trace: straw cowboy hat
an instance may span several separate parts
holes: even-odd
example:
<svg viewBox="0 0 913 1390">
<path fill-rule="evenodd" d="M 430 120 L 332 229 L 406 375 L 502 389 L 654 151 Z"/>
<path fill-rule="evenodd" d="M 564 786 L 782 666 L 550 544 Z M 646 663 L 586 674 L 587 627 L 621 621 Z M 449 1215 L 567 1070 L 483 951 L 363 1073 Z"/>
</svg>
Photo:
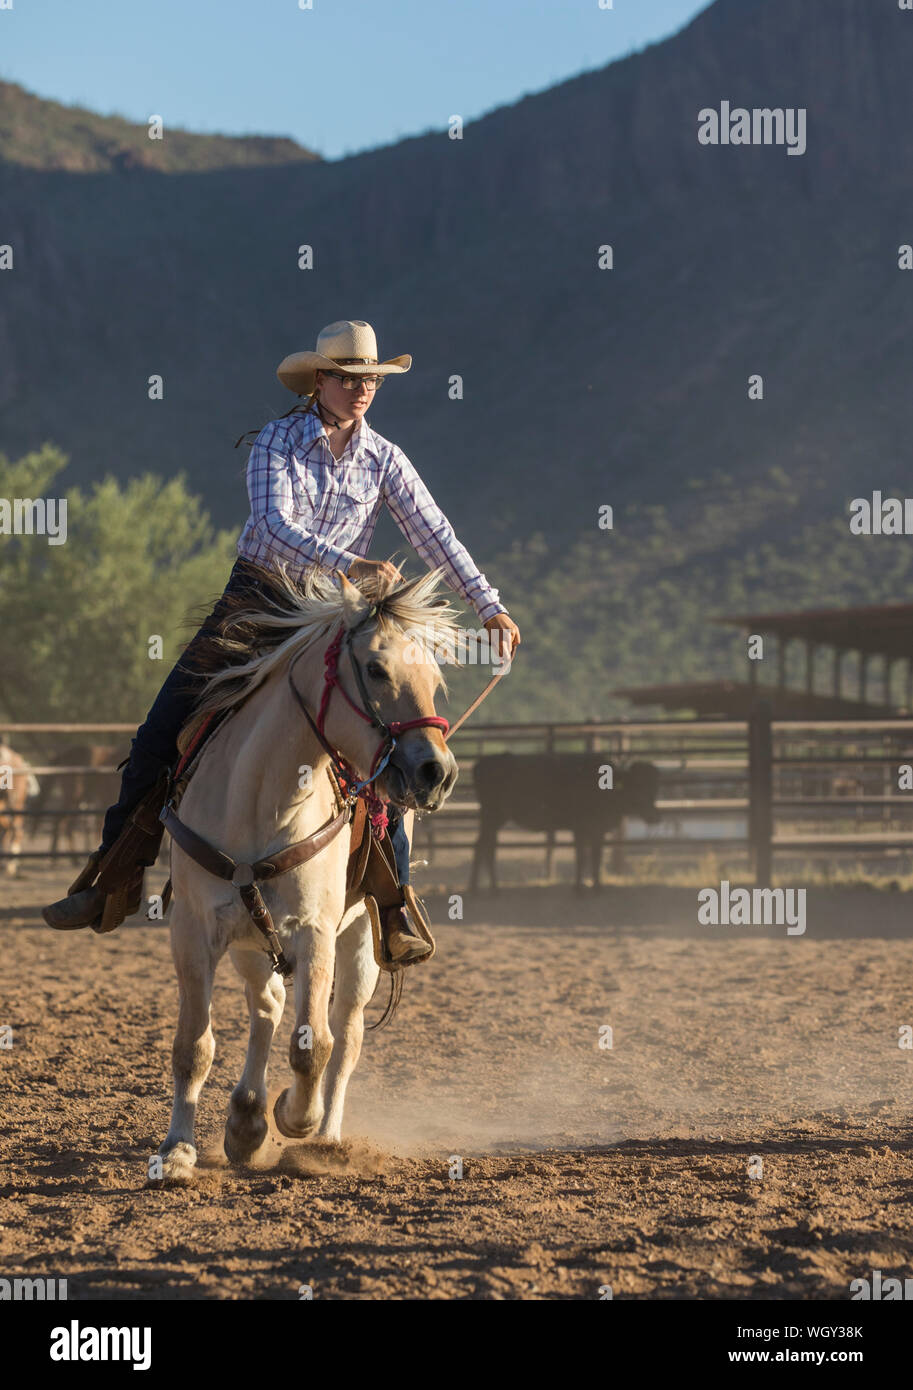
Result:
<svg viewBox="0 0 913 1390">
<path fill-rule="evenodd" d="M 401 355 L 382 362 L 378 361 L 376 336 L 372 327 L 364 321 L 337 321 L 323 328 L 318 337 L 316 351 L 305 351 L 294 353 L 284 358 L 277 370 L 278 380 L 290 390 L 299 395 L 310 395 L 315 387 L 317 370 L 335 371 L 342 367 L 347 374 L 384 376 L 389 374 L 406 372 L 411 368 L 412 359 L 410 355 Z"/>
</svg>

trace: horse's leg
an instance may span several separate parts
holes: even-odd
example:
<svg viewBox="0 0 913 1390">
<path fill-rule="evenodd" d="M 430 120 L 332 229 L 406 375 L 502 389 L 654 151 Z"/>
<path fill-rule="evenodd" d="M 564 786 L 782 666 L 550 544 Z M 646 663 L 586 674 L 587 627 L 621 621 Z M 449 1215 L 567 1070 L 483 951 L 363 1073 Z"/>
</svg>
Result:
<svg viewBox="0 0 913 1390">
<path fill-rule="evenodd" d="M 307 1138 L 316 1132 L 323 1118 L 322 1080 L 332 1052 L 333 1040 L 329 1024 L 329 999 L 333 982 L 335 959 L 335 933 L 324 929 L 305 929 L 297 933 L 295 945 L 296 1022 L 289 1049 L 289 1059 L 293 1074 L 292 1084 L 277 1097 L 274 1109 L 275 1125 L 286 1138 Z"/>
<path fill-rule="evenodd" d="M 598 889 L 603 886 L 602 873 L 602 866 L 604 842 L 604 833 L 600 826 L 593 834 L 592 843 L 593 873 L 593 886 Z"/>
<path fill-rule="evenodd" d="M 11 839 L 10 848 L 13 855 L 18 857 L 22 851 L 22 825 L 23 817 L 14 810 L 11 819 Z M 17 875 L 19 866 L 17 857 L 6 860 L 7 875 L 11 877 Z"/>
<path fill-rule="evenodd" d="M 4 823 L 0 828 L 0 847 L 5 853 L 12 850 L 13 840 L 13 832 L 11 823 Z M 15 875 L 15 868 L 14 861 L 5 858 L 2 862 L 2 868 L 4 873 L 9 876 Z"/>
<path fill-rule="evenodd" d="M 484 848 L 483 831 L 481 824 L 474 849 L 469 886 L 469 891 L 474 891 L 478 889 Z"/>
<path fill-rule="evenodd" d="M 50 845 L 52 856 L 56 856 L 58 851 L 60 840 L 59 819 L 57 815 L 52 811 L 49 816 L 48 829 L 51 844 Z"/>
<path fill-rule="evenodd" d="M 470 891 L 479 888 L 484 871 L 488 872 L 490 885 L 493 890 L 496 886 L 495 877 L 495 860 L 498 834 L 500 823 L 496 815 L 482 808 L 479 823 L 478 835 L 474 851 L 470 884 Z"/>
<path fill-rule="evenodd" d="M 170 1129 L 159 1150 L 163 1158 L 162 1178 L 166 1183 L 188 1182 L 197 1159 L 194 1137 L 196 1111 L 200 1093 L 211 1068 L 215 1047 L 211 1024 L 211 998 L 216 959 L 203 924 L 191 919 L 179 900 L 175 907 L 171 932 L 172 952 L 179 985 L 180 1004 L 178 1024 L 173 1046 L 174 1101 Z"/>
<path fill-rule="evenodd" d="M 496 870 L 497 836 L 502 823 L 493 815 L 487 816 L 483 813 L 480 824 L 473 865 L 472 888 L 478 887 L 484 871 L 487 870 L 491 891 L 497 890 Z"/>
<path fill-rule="evenodd" d="M 324 1087 L 324 1113 L 319 1132 L 326 1139 L 338 1142 L 340 1138 L 345 1098 L 348 1082 L 360 1056 L 364 1031 L 364 1009 L 373 996 L 380 971 L 375 961 L 370 920 L 363 908 L 358 918 L 337 937 L 335 990 L 330 1017 L 330 1023 L 334 1041 L 331 1058 L 327 1068 Z"/>
<path fill-rule="evenodd" d="M 250 1018 L 249 1042 L 245 1064 L 240 1080 L 232 1092 L 224 1142 L 225 1151 L 230 1160 L 241 1163 L 249 1161 L 268 1137 L 268 1124 L 266 1119 L 267 1093 L 266 1075 L 272 1041 L 283 1014 L 285 1003 L 285 987 L 281 977 L 274 972 L 269 958 L 264 951 L 232 946 L 229 950 L 235 968 L 243 979 Z"/>
<path fill-rule="evenodd" d="M 72 816 L 67 816 L 62 822 L 58 821 L 57 826 L 61 848 L 65 846 L 72 855 L 77 849 L 77 838 L 79 834 L 82 817 L 77 814 Z M 71 779 L 66 779 L 64 786 L 69 786 L 69 791 L 72 798 L 72 808 L 76 813 L 81 812 L 84 807 L 84 775 L 80 772 Z M 81 759 L 84 755 L 84 750 L 78 750 L 77 756 Z"/>
<path fill-rule="evenodd" d="M 491 890 L 496 893 L 499 887 L 497 879 L 497 854 L 498 832 L 501 827 L 499 823 L 493 822 L 490 827 L 488 845 L 488 868 Z"/>
</svg>

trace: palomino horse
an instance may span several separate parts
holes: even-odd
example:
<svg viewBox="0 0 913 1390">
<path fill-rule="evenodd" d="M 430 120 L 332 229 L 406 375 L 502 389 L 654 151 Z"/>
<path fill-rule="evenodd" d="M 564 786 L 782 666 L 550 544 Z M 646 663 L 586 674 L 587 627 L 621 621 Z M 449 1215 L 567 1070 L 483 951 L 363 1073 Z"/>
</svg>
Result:
<svg viewBox="0 0 913 1390">
<path fill-rule="evenodd" d="M 18 856 L 22 853 L 24 812 L 29 798 L 37 795 L 40 789 L 38 782 L 29 765 L 22 756 L 0 740 L 0 850 L 13 856 L 0 861 L 0 866 L 8 876 L 15 876 L 18 868 Z"/>
<path fill-rule="evenodd" d="M 435 570 L 377 596 L 375 610 L 360 588 L 313 570 L 297 588 L 280 576 L 280 593 L 261 609 L 236 614 L 223 644 L 222 667 L 210 676 L 197 714 L 233 710 L 207 741 L 180 805 L 180 820 L 216 848 L 246 866 L 305 838 L 335 818 L 337 806 L 329 759 L 299 705 L 316 715 L 327 690 L 324 736 L 362 780 L 370 776 L 382 736 L 360 713 L 366 695 L 384 725 L 433 718 L 436 689 L 446 689 L 435 655 L 454 632 L 456 611 L 435 595 L 441 574 Z M 292 1081 L 275 1102 L 275 1125 L 286 1137 L 339 1140 L 346 1086 L 361 1051 L 365 1009 L 379 978 L 364 900 L 346 903 L 345 877 L 352 831 L 347 827 L 307 863 L 262 885 L 284 954 L 294 969 L 296 1019 L 289 1053 Z M 230 1101 L 224 1148 L 231 1161 L 249 1162 L 268 1139 L 266 1064 L 285 1005 L 285 988 L 233 884 L 210 874 L 172 842 L 172 875 L 176 899 L 170 934 L 180 993 L 179 1021 L 173 1051 L 175 1094 L 170 1130 L 160 1149 L 164 1183 L 187 1182 L 197 1158 L 194 1140 L 195 1109 L 215 1053 L 210 1010 L 214 971 L 226 950 L 245 985 L 251 1026 L 245 1066 Z M 399 733 L 390 761 L 372 785 L 379 797 L 413 809 L 438 810 L 452 789 L 458 769 L 440 728 L 424 726 Z M 339 656 L 338 688 L 325 686 L 324 653 L 337 632 L 351 631 L 350 650 Z M 232 651 L 236 664 L 225 667 L 225 651 Z"/>
</svg>

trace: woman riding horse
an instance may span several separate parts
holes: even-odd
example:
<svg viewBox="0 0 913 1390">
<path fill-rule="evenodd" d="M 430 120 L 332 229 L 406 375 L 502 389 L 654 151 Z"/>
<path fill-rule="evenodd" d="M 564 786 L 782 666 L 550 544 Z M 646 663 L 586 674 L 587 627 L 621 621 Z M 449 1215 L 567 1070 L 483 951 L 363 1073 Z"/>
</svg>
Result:
<svg viewBox="0 0 913 1390">
<path fill-rule="evenodd" d="M 126 892 L 113 904 L 110 868 L 104 872 L 105 888 L 96 881 L 109 852 L 124 841 L 128 818 L 176 763 L 178 735 L 192 712 L 202 686 L 194 655 L 244 593 L 253 597 L 263 591 L 270 566 L 279 561 L 294 580 L 311 566 L 390 584 L 401 576 L 391 563 L 366 559 L 382 503 L 386 504 L 404 535 L 430 567 L 440 565 L 450 586 L 475 609 L 486 629 L 507 634 L 498 638 L 503 656 L 511 657 L 520 639 L 519 630 L 455 534 L 404 452 L 369 428 L 364 417 L 385 377 L 409 371 L 412 357 L 405 355 L 379 362 L 374 331 L 365 321 L 337 321 L 322 329 L 314 352 L 299 352 L 284 358 L 276 373 L 283 385 L 306 400 L 287 415 L 266 424 L 253 443 L 246 473 L 251 512 L 238 543 L 239 555 L 223 595 L 166 680 L 132 744 L 118 799 L 105 816 L 101 844 L 64 898 L 44 909 L 44 920 L 57 931 L 87 927 L 106 932 L 139 908 L 143 868 L 123 853 Z M 381 924 L 390 959 L 403 963 L 422 959 L 432 948 L 412 929 L 403 901 L 384 909 Z M 409 844 L 400 810 L 389 807 L 389 826 L 400 884 L 409 882 Z"/>
</svg>

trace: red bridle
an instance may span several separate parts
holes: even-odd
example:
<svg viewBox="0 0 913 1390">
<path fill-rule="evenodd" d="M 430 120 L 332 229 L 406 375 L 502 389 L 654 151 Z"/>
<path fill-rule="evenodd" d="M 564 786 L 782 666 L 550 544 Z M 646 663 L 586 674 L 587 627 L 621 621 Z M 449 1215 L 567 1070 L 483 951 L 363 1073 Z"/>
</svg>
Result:
<svg viewBox="0 0 913 1390">
<path fill-rule="evenodd" d="M 375 617 L 377 610 L 373 604 L 367 614 L 351 629 L 342 624 L 325 651 L 324 658 L 325 670 L 324 685 L 316 720 L 310 713 L 293 680 L 294 660 L 288 670 L 288 681 L 295 698 L 331 759 L 338 779 L 348 795 L 361 796 L 367 804 L 373 829 L 379 837 L 387 825 L 386 804 L 378 798 L 371 785 L 384 769 L 396 746 L 396 739 L 401 733 L 414 728 L 435 727 L 447 733 L 450 721 L 440 715 L 424 716 L 413 720 L 385 722 L 376 711 L 366 688 L 362 671 L 351 644 L 352 637 L 361 626 Z M 361 782 L 328 741 L 325 732 L 325 721 L 333 687 L 338 689 L 354 712 L 365 721 L 381 731 L 382 739 L 373 757 L 368 777 Z M 367 708 L 363 710 L 352 700 L 340 682 L 338 670 L 339 655 L 346 641 L 359 688 Z"/>
<path fill-rule="evenodd" d="M 324 654 L 325 672 L 324 685 L 316 723 L 321 734 L 325 736 L 325 720 L 333 688 L 337 688 L 354 712 L 361 718 L 384 732 L 384 737 L 378 747 L 371 764 L 369 780 L 374 780 L 376 766 L 388 745 L 391 754 L 397 737 L 407 730 L 423 727 L 437 727 L 446 734 L 449 729 L 449 721 L 440 715 L 426 716 L 411 720 L 384 722 L 374 710 L 370 713 L 360 708 L 351 698 L 342 685 L 338 673 L 338 663 L 341 650 L 349 630 L 342 624 Z M 370 707 L 370 700 L 365 689 L 359 665 L 353 651 L 350 646 L 350 655 L 363 695 Z"/>
</svg>

